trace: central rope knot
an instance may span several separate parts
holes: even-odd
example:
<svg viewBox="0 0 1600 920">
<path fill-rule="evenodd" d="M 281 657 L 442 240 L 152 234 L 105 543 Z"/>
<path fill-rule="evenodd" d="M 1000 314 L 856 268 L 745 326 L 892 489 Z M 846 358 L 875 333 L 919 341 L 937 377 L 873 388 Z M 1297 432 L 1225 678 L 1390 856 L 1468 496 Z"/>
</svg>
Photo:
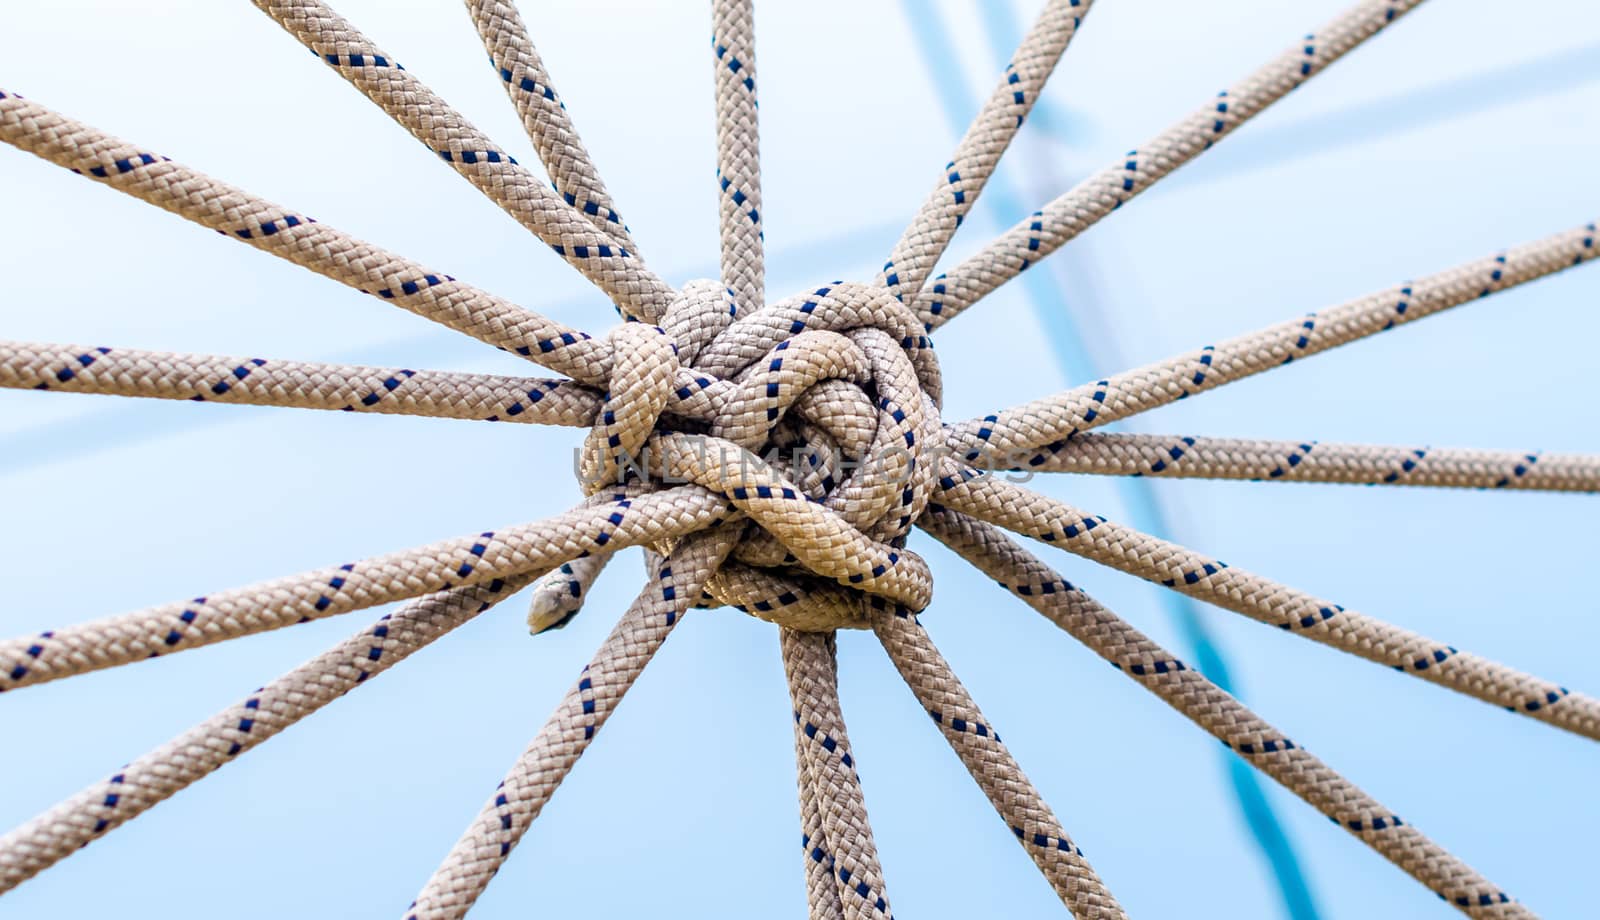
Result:
<svg viewBox="0 0 1600 920">
<path fill-rule="evenodd" d="M 732 293 L 711 281 L 686 284 L 657 326 L 626 322 L 610 331 L 609 386 L 577 465 L 586 493 L 595 495 L 630 481 L 655 490 L 691 482 L 724 496 L 746 519 L 731 555 L 708 584 L 702 603 L 731 605 L 761 618 L 807 631 L 865 626 L 869 597 L 922 609 L 930 599 L 931 579 L 925 562 L 903 548 L 907 534 L 932 494 L 936 469 L 933 446 L 940 443 L 940 375 L 931 342 L 914 314 L 882 287 L 842 281 L 750 310 L 740 310 Z"/>
</svg>

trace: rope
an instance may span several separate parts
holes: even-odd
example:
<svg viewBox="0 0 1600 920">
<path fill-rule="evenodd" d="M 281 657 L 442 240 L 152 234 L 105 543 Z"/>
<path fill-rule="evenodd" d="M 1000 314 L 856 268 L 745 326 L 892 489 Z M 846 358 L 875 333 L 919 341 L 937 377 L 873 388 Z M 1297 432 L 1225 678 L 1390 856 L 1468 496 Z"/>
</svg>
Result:
<svg viewBox="0 0 1600 920">
<path fill-rule="evenodd" d="M 762 216 L 759 162 L 758 108 L 756 89 L 752 0 L 712 0 L 714 69 L 717 122 L 717 149 L 721 251 L 721 276 L 738 303 L 748 308 L 765 303 Z"/>
<path fill-rule="evenodd" d="M 505 0 L 467 0 L 466 7 L 491 61 L 505 85 L 505 89 L 558 194 L 616 244 L 637 255 L 639 249 L 614 204 L 556 91 L 515 5 Z"/>
<path fill-rule="evenodd" d="M 634 251 L 591 223 L 587 216 L 546 185 L 354 27 L 319 0 L 254 0 L 255 5 L 335 70 L 438 156 L 608 295 L 625 317 L 657 321 L 672 299 L 672 289 L 647 269 Z"/>
<path fill-rule="evenodd" d="M 597 553 L 562 564 L 535 583 L 529 607 L 528 623 L 532 635 L 566 627 L 579 611 L 592 584 L 615 554 Z"/>
<path fill-rule="evenodd" d="M 809 848 L 823 853 L 838 893 L 832 897 L 818 891 L 811 895 L 812 914 L 826 914 L 836 902 L 849 920 L 885 920 L 892 917 L 875 846 L 838 698 L 835 640 L 834 633 L 804 633 L 781 628 L 781 648 L 796 726 L 797 770 L 804 788 L 801 794 L 803 829 L 807 807 L 814 808 L 819 821 L 814 832 L 806 830 Z M 813 865 L 823 861 L 811 858 Z"/>
<path fill-rule="evenodd" d="M 1305 482 L 1584 492 L 1600 492 L 1600 458 L 1590 455 L 1420 447 L 1415 448 L 1330 443 L 1085 432 L 1039 453 L 1013 468 L 1018 470 L 1180 478 L 1237 479 L 1271 482 Z"/>
<path fill-rule="evenodd" d="M 579 507 L 555 517 L 494 532 L 445 540 L 411 549 L 85 623 L 0 643 L 0 692 L 212 644 L 216 642 L 461 586 L 487 584 L 492 592 L 501 589 L 497 582 L 533 571 L 543 571 L 603 546 L 612 549 L 673 538 L 716 523 L 729 515 L 728 503 L 704 490 L 683 487 Z"/>
<path fill-rule="evenodd" d="M 1126 917 L 1123 911 L 1001 741 L 996 730 L 979 709 L 913 613 L 903 608 L 875 607 L 872 627 L 894 666 L 950 744 L 990 802 L 1060 898 L 1078 920 Z"/>
<path fill-rule="evenodd" d="M 797 718 L 794 727 L 797 773 L 797 793 L 800 805 L 802 862 L 806 885 L 809 920 L 844 920 L 843 905 L 835 874 L 836 864 L 827 840 L 819 805 L 813 790 L 811 773 L 808 768 L 806 752 L 811 742 L 805 737 L 801 723 Z"/>
<path fill-rule="evenodd" d="M 491 585 L 458 588 L 419 599 L 255 691 L 249 696 L 130 763 L 105 780 L 91 785 L 0 838 L 0 893 L 9 890 L 151 808 L 376 676 L 520 589 L 530 579 L 520 576 Z"/>
<path fill-rule="evenodd" d="M 1125 674 L 1225 744 L 1248 763 L 1262 771 L 1444 899 L 1475 917 L 1532 917 L 1531 913 L 1499 889 L 1319 760 L 1216 685 L 1069 583 L 995 528 L 949 509 L 934 508 L 918 522 L 930 533 Z"/>
<path fill-rule="evenodd" d="M 1418 0 L 1362 3 L 1189 119 L 1074 190 L 930 287 L 923 285 L 1077 28 L 1087 0 L 1050 3 L 876 284 L 837 282 L 770 303 L 765 302 L 751 3 L 713 0 L 724 279 L 672 289 L 643 266 L 514 9 L 505 0 L 468 0 L 468 10 L 553 181 L 552 191 L 320 1 L 258 0 L 257 5 L 605 292 L 629 322 L 596 339 L 2 91 L 0 140 L 573 378 L 559 381 L 18 343 L 0 343 L 0 386 L 590 426 L 578 464 L 584 502 L 555 518 L 408 550 L 0 643 L 0 691 L 397 600 L 427 596 L 0 841 L 0 877 L 10 887 L 274 733 L 544 572 L 529 617 L 535 631 L 563 626 L 614 551 L 642 544 L 653 569 L 645 588 L 412 905 L 412 918 L 460 917 L 472 904 L 688 608 L 726 603 L 779 624 L 796 721 L 797 773 L 812 917 L 889 917 L 883 880 L 839 706 L 832 631 L 869 626 L 978 784 L 1074 916 L 1124 916 L 915 619 L 932 597 L 928 565 L 904 546 L 918 518 L 1067 628 L 1447 899 L 1476 916 L 1525 916 L 1520 906 L 991 529 L 997 523 L 1183 592 L 1597 739 L 1600 702 L 1410 633 L 951 464 L 943 477 L 934 451 L 948 446 L 986 463 L 1136 463 L 1154 468 L 1156 441 L 1075 434 L 1584 261 L 1594 256 L 1594 224 L 1328 311 L 978 420 L 942 428 L 940 372 L 926 332 L 1045 255 L 1409 10 Z M 1235 442 L 1193 440 L 1190 466 L 1249 471 L 1261 464 Z M 1448 455 L 1425 476 L 1482 477 L 1482 454 Z M 1568 478 L 1511 470 L 1520 481 L 1565 483 L 1593 476 L 1593 461 L 1567 457 Z M 1347 466 L 1379 461 L 1346 447 Z"/>
<path fill-rule="evenodd" d="M 1596 225 L 1591 223 L 1298 319 L 1289 321 L 994 414 L 949 426 L 948 445 L 971 461 L 987 456 L 1021 460 L 1032 452 L 1080 433 L 1389 329 L 1592 260 L 1600 251 L 1595 245 Z"/>
<path fill-rule="evenodd" d="M 182 354 L 97 346 L 0 341 L 0 387 L 195 401 L 583 427 L 591 424 L 603 401 L 597 392 L 569 381 L 398 368 L 381 368 L 228 356 Z M 1328 443 L 1083 432 L 1008 467 L 1013 470 L 1111 475 L 1588 492 L 1600 491 L 1600 459 L 1589 455 L 1422 447 L 1412 448 Z M 573 605 L 597 574 L 600 556 L 561 566 L 534 602 L 556 619 L 577 609 Z M 576 577 L 569 566 L 581 566 L 584 574 Z"/>
<path fill-rule="evenodd" d="M 1093 0 L 1050 0 L 1020 43 L 999 83 L 961 138 L 941 181 L 937 183 L 896 245 L 879 278 L 901 301 L 921 290 L 928 277 L 1041 94 L 1045 84 L 1091 6 Z"/>
<path fill-rule="evenodd" d="M 0 89 L 0 140 L 175 214 L 504 350 L 512 351 L 546 367 L 587 383 L 601 383 L 605 359 L 595 354 L 602 346 L 588 335 L 348 235 L 310 217 L 272 203 L 10 93 Z"/>
<path fill-rule="evenodd" d="M 407 920 L 438 920 L 462 917 L 479 896 L 615 708 L 734 545 L 738 529 L 725 527 L 689 538 L 667 559 L 617 624 L 553 714 L 422 889 L 407 914 Z"/>
<path fill-rule="evenodd" d="M 987 477 L 959 480 L 945 479 L 939 502 L 978 519 L 1058 546 L 1070 552 L 1296 634 L 1590 738 L 1600 741 L 1600 701 L 1549 682 L 1343 607 L 1080 510 L 1072 506 Z"/>
<path fill-rule="evenodd" d="M 1163 177 L 1209 149 L 1234 130 L 1420 4 L 1423 0 L 1362 0 L 1193 113 L 1043 207 L 922 290 L 914 304 L 928 329 L 934 330 L 1118 208 Z"/>
<path fill-rule="evenodd" d="M 382 368 L 244 357 L 170 353 L 115 347 L 0 341 L 0 387 L 181 400 L 581 427 L 591 425 L 601 403 L 598 392 L 570 381 L 396 368 Z"/>
</svg>

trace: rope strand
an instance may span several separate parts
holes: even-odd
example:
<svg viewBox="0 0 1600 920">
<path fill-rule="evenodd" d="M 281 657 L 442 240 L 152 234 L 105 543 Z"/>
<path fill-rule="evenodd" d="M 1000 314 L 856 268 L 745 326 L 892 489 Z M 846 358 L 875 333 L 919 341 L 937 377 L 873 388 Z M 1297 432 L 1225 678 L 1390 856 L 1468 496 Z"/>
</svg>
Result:
<svg viewBox="0 0 1600 920">
<path fill-rule="evenodd" d="M 878 278 L 902 302 L 919 292 L 1033 107 L 1092 4 L 1092 0 L 1049 0 L 1015 51 L 1002 78 L 964 134 L 938 182 L 900 238 Z"/>
<path fill-rule="evenodd" d="M 948 445 L 971 462 L 987 456 L 980 464 L 1020 462 L 1034 451 L 1089 430 L 1434 314 L 1593 260 L 1600 252 L 1594 222 L 1325 310 L 1110 377 L 988 416 L 948 426 Z"/>
<path fill-rule="evenodd" d="M 142 660 L 465 585 L 489 584 L 533 571 L 542 572 L 601 546 L 610 550 L 682 536 L 729 517 L 727 501 L 697 487 L 682 487 L 613 501 L 588 502 L 559 516 L 480 535 L 461 537 L 235 589 L 0 642 L 0 692 Z"/>
<path fill-rule="evenodd" d="M 177 400 L 582 427 L 591 426 L 602 401 L 599 392 L 573 381 L 225 356 L 163 352 L 69 344 L 0 341 L 0 387 Z"/>
<path fill-rule="evenodd" d="M 604 384 L 610 362 L 605 345 L 583 333 L 337 230 L 308 216 L 292 211 L 10 93 L 0 89 L 0 140 L 55 164 L 404 309 L 588 384 Z"/>
<path fill-rule="evenodd" d="M 1363 0 L 1182 120 L 1060 196 L 922 290 L 915 301 L 915 309 L 931 331 L 939 327 L 1130 200 L 1149 186 L 1210 148 L 1240 126 L 1417 6 L 1423 0 Z"/>
<path fill-rule="evenodd" d="M 712 0 L 713 40 L 717 133 L 721 259 L 721 277 L 741 308 L 752 309 L 765 303 L 764 270 L 764 243 L 759 153 L 758 107 L 756 90 L 752 0 Z"/>
<path fill-rule="evenodd" d="M 1219 740 L 1248 763 L 1263 772 L 1441 897 L 1473 917 L 1529 918 L 1533 915 L 1501 890 L 1261 718 L 1242 703 L 1071 584 L 994 527 L 949 509 L 933 508 L 918 522 L 924 529 L 1083 644 Z"/>
<path fill-rule="evenodd" d="M 637 256 L 638 247 L 618 212 L 549 76 L 514 3 L 503 0 L 465 0 L 468 12 L 487 52 L 558 194 L 601 232 Z"/>
<path fill-rule="evenodd" d="M 254 4 L 376 104 L 439 157 L 614 300 L 625 317 L 658 321 L 672 299 L 673 290 L 645 266 L 634 251 L 595 227 L 584 214 L 531 173 L 413 75 L 320 0 L 253 0 Z"/>
<path fill-rule="evenodd" d="M 1136 434 L 1084 432 L 1045 450 L 1010 468 L 1017 471 L 1288 482 L 1301 482 L 1580 492 L 1600 492 L 1600 455 L 1393 446 Z"/>
<path fill-rule="evenodd" d="M 809 780 L 809 798 L 802 792 L 802 815 L 809 801 L 820 817 L 819 832 L 811 845 L 826 854 L 843 916 L 852 920 L 891 920 L 892 912 L 887 901 L 883 877 L 838 697 L 835 633 L 805 633 L 780 628 L 780 642 L 797 731 L 798 769 L 803 781 Z M 834 903 L 822 897 L 824 906 Z"/>
<path fill-rule="evenodd" d="M 0 894 L 13 888 L 213 772 L 418 651 L 528 584 L 529 576 L 518 576 L 490 585 L 458 588 L 421 598 L 255 691 L 249 696 L 121 768 L 107 780 L 93 784 L 0 838 Z"/>
<path fill-rule="evenodd" d="M 407 920 L 456 920 L 469 910 L 638 677 L 736 542 L 738 525 L 692 536 L 674 551 L 627 610 L 557 708 L 423 888 L 406 915 Z"/>
<path fill-rule="evenodd" d="M 946 477 L 939 501 L 949 507 L 1005 529 L 1059 546 L 1064 550 L 1288 631 L 1591 739 L 1600 740 L 1600 700 L 1560 686 L 1305 593 L 1051 499 L 984 475 L 958 482 Z"/>
<path fill-rule="evenodd" d="M 872 625 L 889 658 L 1018 841 L 1077 920 L 1108 920 L 1127 916 L 1028 779 L 926 633 L 914 614 L 905 609 L 877 606 Z"/>
</svg>

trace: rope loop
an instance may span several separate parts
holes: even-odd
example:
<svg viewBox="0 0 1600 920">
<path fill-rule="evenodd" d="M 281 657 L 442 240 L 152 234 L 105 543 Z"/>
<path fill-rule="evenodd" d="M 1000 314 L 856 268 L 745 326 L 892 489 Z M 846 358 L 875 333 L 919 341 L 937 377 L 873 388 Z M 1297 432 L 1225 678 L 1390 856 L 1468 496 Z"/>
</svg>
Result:
<svg viewBox="0 0 1600 920">
<path fill-rule="evenodd" d="M 921 610 L 931 597 L 931 577 L 924 561 L 904 548 L 906 536 L 932 495 L 938 462 L 940 375 L 931 342 L 912 311 L 879 286 L 840 281 L 752 309 L 741 309 L 733 292 L 713 281 L 692 281 L 677 294 L 658 326 L 625 322 L 609 332 L 610 380 L 577 466 L 585 493 L 591 495 L 627 480 L 646 480 L 657 489 L 691 482 L 723 495 L 749 519 L 738 547 L 706 585 L 700 604 L 733 606 L 753 615 L 803 632 L 867 627 L 866 596 L 877 596 Z M 651 547 L 665 556 L 671 545 Z"/>
</svg>

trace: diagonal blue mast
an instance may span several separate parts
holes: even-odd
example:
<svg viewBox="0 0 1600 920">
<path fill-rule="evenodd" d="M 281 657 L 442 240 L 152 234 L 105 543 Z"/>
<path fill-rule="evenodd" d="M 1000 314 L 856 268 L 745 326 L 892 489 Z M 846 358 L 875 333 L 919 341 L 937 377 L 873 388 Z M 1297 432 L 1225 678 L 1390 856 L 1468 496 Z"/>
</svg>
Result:
<svg viewBox="0 0 1600 920">
<path fill-rule="evenodd" d="M 1286 915 L 1291 920 L 1318 920 L 1320 914 L 1295 850 L 1254 770 L 1230 751 L 1221 753 L 1234 797 L 1261 853 L 1276 879 Z M 947 118 L 958 136 L 978 104 L 956 67 L 957 58 L 941 16 L 930 0 L 901 0 Z M 1100 368 L 1082 345 L 1085 340 L 1072 313 L 1045 273 L 1036 271 L 1020 276 L 1029 302 L 1067 376 L 1098 378 L 1114 368 Z M 1225 659 L 1188 596 L 1160 590 L 1161 601 L 1178 627 L 1199 670 L 1229 693 L 1236 691 Z M 1132 526 L 1163 538 L 1171 531 L 1158 499 L 1146 480 L 1123 476 L 1117 480 Z M 983 0 L 978 4 L 998 67 L 1004 67 L 1022 37 L 1009 5 Z M 998 171 L 987 183 L 986 193 L 1004 214 L 1028 213 L 1014 189 Z M 1070 131 L 1070 120 L 1040 101 L 1033 110 L 1033 120 L 1045 122 L 1060 139 Z M 1078 297 L 1076 308 L 1092 310 L 1092 298 Z"/>
</svg>

